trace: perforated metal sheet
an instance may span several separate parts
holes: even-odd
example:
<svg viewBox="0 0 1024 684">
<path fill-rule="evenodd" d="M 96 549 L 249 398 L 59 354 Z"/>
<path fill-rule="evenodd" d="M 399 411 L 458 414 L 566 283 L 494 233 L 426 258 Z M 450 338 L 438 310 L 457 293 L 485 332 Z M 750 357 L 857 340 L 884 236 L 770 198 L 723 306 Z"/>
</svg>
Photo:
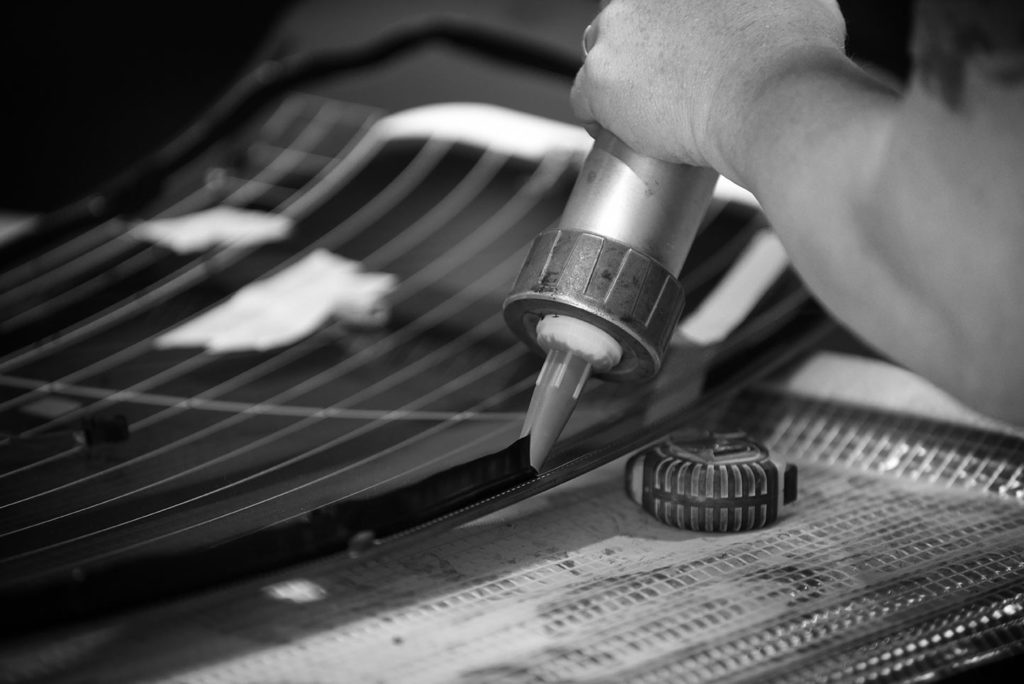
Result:
<svg viewBox="0 0 1024 684">
<path fill-rule="evenodd" d="M 330 607 L 337 626 L 250 658 L 196 672 L 180 681 L 240 681 L 255 675 L 290 681 L 327 681 L 344 672 L 368 681 L 456 681 L 547 682 L 561 681 L 906 680 L 967 665 L 979 659 L 1020 650 L 1024 624 L 1024 510 L 1015 495 L 979 477 L 962 479 L 957 472 L 990 472 L 985 464 L 1020 474 L 1021 441 L 923 420 L 767 393 L 749 393 L 719 419 L 750 430 L 801 465 L 801 500 L 778 526 L 761 532 L 715 537 L 673 531 L 645 519 L 622 495 L 619 466 L 512 522 L 490 522 L 431 549 L 424 548 L 336 583 L 327 573 L 309 577 L 330 595 L 346 596 Z M 333 620 L 311 603 L 305 615 L 324 626 Z M 994 439 L 1002 445 L 997 451 L 983 447 Z M 921 466 L 920 454 L 931 455 L 930 466 Z"/>
</svg>

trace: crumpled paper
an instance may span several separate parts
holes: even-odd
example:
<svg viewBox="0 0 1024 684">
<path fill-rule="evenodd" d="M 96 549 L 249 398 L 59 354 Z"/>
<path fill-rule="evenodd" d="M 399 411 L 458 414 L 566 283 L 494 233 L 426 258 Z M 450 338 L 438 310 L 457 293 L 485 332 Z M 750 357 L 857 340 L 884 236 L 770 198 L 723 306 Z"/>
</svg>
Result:
<svg viewBox="0 0 1024 684">
<path fill-rule="evenodd" d="M 216 206 L 211 208 L 179 216 L 155 219 L 143 222 L 134 228 L 132 235 L 138 239 L 158 244 L 181 254 L 201 252 L 216 247 L 249 247 L 284 240 L 290 233 L 294 222 L 289 216 L 228 206 Z"/>
<path fill-rule="evenodd" d="M 262 351 L 292 344 L 304 338 L 331 319 L 362 328 L 383 326 L 389 318 L 390 310 L 386 297 L 397 287 L 397 277 L 391 274 L 365 271 L 360 263 L 334 254 L 326 249 L 317 249 L 281 271 L 243 287 L 223 303 L 160 336 L 155 343 L 158 348 L 203 347 L 214 352 Z"/>
</svg>

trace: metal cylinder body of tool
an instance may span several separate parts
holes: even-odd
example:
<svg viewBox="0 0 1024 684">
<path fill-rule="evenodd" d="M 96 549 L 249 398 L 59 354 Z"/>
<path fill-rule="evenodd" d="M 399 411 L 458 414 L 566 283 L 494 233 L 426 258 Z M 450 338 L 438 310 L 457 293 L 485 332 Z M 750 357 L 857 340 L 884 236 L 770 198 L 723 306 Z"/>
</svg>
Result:
<svg viewBox="0 0 1024 684">
<path fill-rule="evenodd" d="M 613 337 L 623 347 L 620 361 L 610 369 L 594 369 L 598 376 L 618 380 L 645 380 L 657 373 L 683 307 L 683 292 L 678 276 L 710 201 L 717 176 L 711 169 L 668 163 L 638 154 L 608 131 L 601 131 L 583 165 L 557 230 L 542 232 L 534 242 L 517 279 L 503 306 L 506 322 L 516 335 L 540 352 L 549 351 L 537 342 L 536 324 L 545 316 L 568 316 L 589 323 Z"/>
</svg>

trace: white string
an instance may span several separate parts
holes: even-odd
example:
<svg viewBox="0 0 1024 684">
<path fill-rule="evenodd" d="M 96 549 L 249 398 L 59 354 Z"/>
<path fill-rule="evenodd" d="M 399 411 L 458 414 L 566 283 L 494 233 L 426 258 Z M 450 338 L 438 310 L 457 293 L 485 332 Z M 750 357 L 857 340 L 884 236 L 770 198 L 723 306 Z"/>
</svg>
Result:
<svg viewBox="0 0 1024 684">
<path fill-rule="evenodd" d="M 475 291 L 461 290 L 441 306 L 416 319 L 410 324 L 348 358 L 330 369 L 323 371 L 300 383 L 271 397 L 268 402 L 281 403 L 315 387 L 337 380 L 347 371 L 358 368 L 364 359 L 372 359 L 404 342 L 415 339 L 416 334 L 448 319 L 459 312 L 465 304 L 481 297 L 503 280 L 508 267 L 520 263 L 525 254 L 525 247 L 493 268 L 486 280 L 480 282 L 481 288 Z M 130 461 L 107 468 L 102 471 L 71 481 L 67 486 L 82 483 L 113 471 L 152 460 L 198 440 L 207 438 L 255 417 L 251 414 L 235 414 L 226 419 L 205 427 L 200 430 L 134 457 Z M 223 454 L 186 470 L 181 470 L 148 485 L 144 489 L 169 483 L 186 475 L 201 471 L 224 462 L 228 457 Z M 243 455 L 257 444 L 285 437 L 296 429 L 294 425 L 269 434 L 229 452 L 234 455 Z M 188 407 L 178 404 L 133 425 L 135 433 L 184 410 Z M 337 402 L 330 408 L 344 408 L 374 392 L 365 391 Z M 114 497 L 88 507 L 94 507 L 136 494 L 143 489 L 123 491 Z M 44 524 L 87 509 L 82 507 L 77 511 L 37 523 Z M 16 529 L 3 533 L 1 537 L 16 533 L 21 529 Z M 304 426 L 309 423 L 303 420 L 299 425 Z M 71 455 L 78 450 L 68 450 Z M 21 499 L 26 501 L 36 496 Z"/>
<path fill-rule="evenodd" d="M 565 171 L 565 159 L 559 159 L 541 164 L 531 177 L 504 206 L 447 256 L 428 265 L 407 279 L 398 297 L 402 298 L 414 294 L 416 290 L 408 283 L 412 281 L 429 280 L 426 276 L 434 277 L 433 271 L 440 271 L 439 276 L 471 258 L 477 243 L 487 244 L 495 237 L 504 233 L 532 207 L 543 193 Z M 381 352 L 374 345 L 328 371 L 322 372 L 276 396 L 271 401 L 281 402 L 302 392 L 336 379 L 340 376 L 339 369 L 356 368 L 361 356 L 370 357 Z M 164 445 L 160 448 L 134 458 L 129 462 L 134 464 L 157 456 L 198 438 L 206 437 L 247 419 L 248 415 L 240 414 L 190 435 L 186 440 Z M 400 332 L 411 338 L 416 329 L 425 329 L 432 324 L 434 318 L 441 319 L 448 313 L 440 308 L 419 319 Z M 520 263 L 523 255 L 515 254 L 506 260 L 505 264 L 491 270 L 488 278 L 495 278 L 502 273 L 502 266 L 511 266 Z M 137 423 L 132 427 L 137 431 L 157 421 L 170 412 L 184 407 L 173 407 L 157 415 L 155 419 Z M 483 293 L 491 288 L 481 287 L 476 296 Z M 453 297 L 448 303 L 457 303 L 459 297 Z M 157 484 L 165 483 L 173 477 L 161 481 Z M 211 462 L 199 467 L 210 467 Z"/>
<path fill-rule="evenodd" d="M 163 250 L 149 244 L 127 259 L 118 260 L 112 269 L 101 272 L 69 289 L 48 297 L 45 303 L 9 317 L 0 324 L 0 331 L 25 325 L 32 321 L 49 316 L 53 311 L 68 307 L 78 301 L 84 301 L 109 285 L 112 278 L 120 279 L 135 273 L 139 273 L 163 259 Z M 243 204 L 253 197 L 252 188 L 258 184 L 262 187 L 277 187 L 274 183 L 295 167 L 297 157 L 289 154 L 292 150 L 286 149 L 248 181 L 223 200 L 221 204 Z M 322 140 L 331 129 L 330 123 L 321 119 L 326 108 L 320 108 L 295 139 L 294 144 L 300 147 L 307 145 L 314 146 Z M 171 207 L 159 213 L 156 218 L 167 216 L 193 198 L 204 194 L 205 186 L 202 186 Z M 56 274 L 39 280 L 50 281 Z M 43 286 L 49 288 L 53 285 L 46 282 Z M 128 236 L 133 237 L 133 231 L 129 231 Z"/>
<path fill-rule="evenodd" d="M 159 509 L 115 524 L 20 553 L 0 558 L 1 565 L 100 535 L 177 509 L 293 465 L 389 423 L 386 417 L 370 422 L 321 445 L 229 483 Z M 433 391 L 415 398 L 397 409 L 407 411 L 445 396 L 478 378 L 500 368 L 524 355 L 527 351 L 521 346 L 510 347 L 469 372 L 452 379 Z M 324 479 L 343 473 L 355 467 L 363 467 L 407 443 L 421 441 L 423 437 L 460 422 L 448 419 L 385 449 L 346 465 L 325 475 L 303 483 L 292 489 L 273 494 L 259 503 L 267 503 L 290 493 L 313 485 Z M 151 483 L 96 504 L 0 535 L 7 536 L 76 514 L 154 488 L 166 481 Z M 517 384 L 493 395 L 469 408 L 470 412 L 479 413 L 510 393 L 529 389 L 531 378 L 525 378 Z M 173 480 L 251 451 L 253 443 L 236 448 L 198 466 L 180 471 Z M 257 446 L 271 440 L 272 434 L 254 442 Z M 219 518 L 210 518 L 205 525 Z M 509 428 L 507 424 L 497 431 Z M 100 559 L 102 555 L 88 559 Z"/>
<path fill-rule="evenodd" d="M 124 222 L 119 216 L 107 220 L 95 227 L 55 246 L 31 261 L 14 268 L 0 275 L 0 308 L 4 307 L 4 301 L 26 297 L 20 290 L 41 280 L 45 280 L 44 287 L 52 288 L 54 279 L 71 280 L 80 273 L 91 270 L 98 264 L 114 261 L 119 254 L 139 245 L 136 241 L 125 239 Z M 306 103 L 301 98 L 290 98 L 277 107 L 261 128 L 260 136 L 277 137 L 277 130 L 286 126 L 288 116 L 298 107 Z M 211 190 L 207 183 L 187 194 L 156 214 L 158 218 L 204 205 Z M 313 118 L 317 118 L 326 105 L 322 104 Z M 96 245 L 86 249 L 87 244 L 99 241 Z M 56 270 L 56 266 L 64 261 L 60 271 Z M 29 278 L 29 282 L 18 282 L 23 278 Z"/>
<path fill-rule="evenodd" d="M 231 381 L 222 383 L 214 388 L 226 391 L 242 384 L 242 382 L 252 376 L 259 376 L 260 372 L 268 373 L 307 353 L 312 346 L 309 342 L 294 346 L 285 351 L 272 357 L 255 368 L 234 377 Z M 8 471 L 0 474 L 0 479 L 25 472 L 44 465 L 48 465 L 62 459 L 72 457 L 79 452 L 76 448 L 72 448 Z M 371 214 L 357 213 L 309 246 L 305 252 L 322 243 L 329 243 L 329 238 L 343 228 L 351 228 L 351 222 L 359 216 L 366 218 Z M 131 358 L 142 352 L 149 351 L 154 335 L 131 346 L 132 355 L 122 354 L 117 356 Z M 73 417 L 70 412 L 60 416 L 33 430 L 26 431 L 25 435 L 30 435 L 71 419 Z M 444 150 L 435 146 L 428 151 L 429 144 L 412 162 L 424 155 L 426 159 L 435 161 Z M 44 390 L 57 392 L 62 385 L 58 382 L 51 382 L 43 386 Z M 414 175 L 402 177 L 410 187 L 420 180 Z M 136 390 L 143 388 L 151 384 L 152 377 L 131 387 Z M 157 422 L 155 420 L 136 422 L 132 429 L 136 431 L 144 427 L 150 422 Z M 183 372 L 189 370 L 192 360 L 187 360 L 176 367 Z M 81 415 L 90 410 L 95 410 L 96 405 L 75 410 L 73 415 Z M 26 399 L 26 394 L 0 405 L 0 411 L 15 401 Z M 390 188 L 393 188 L 399 179 L 395 178 L 370 204 Z M 195 357 L 201 362 L 210 361 L 210 355 L 203 353 Z M 157 417 L 173 415 L 172 408 L 158 414 Z M 199 396 L 215 396 L 212 391 L 208 390 Z M 286 263 L 301 257 L 300 253 L 290 258 Z M 428 163 L 421 172 L 433 167 L 433 163 Z M 199 316 L 214 305 L 194 315 Z M 84 376 L 84 373 L 80 372 L 72 375 Z M 111 362 L 104 364 L 109 367 L 115 364 Z M 369 225 L 368 221 L 361 225 Z M 66 377 L 62 382 L 68 382 Z M 5 442 L 0 440 L 0 446 Z"/>
<path fill-rule="evenodd" d="M 417 183 L 422 177 L 424 169 L 417 167 L 414 160 L 387 188 L 369 202 L 346 222 L 335 229 L 348 228 L 347 233 L 352 234 L 353 224 L 357 223 L 360 230 L 366 227 Z M 474 189 L 479 183 L 479 178 L 474 178 L 469 182 L 457 186 L 449 196 L 459 198 L 456 202 L 447 203 L 443 212 L 429 212 L 411 226 L 416 233 L 421 226 L 431 226 L 435 228 L 451 217 L 471 199 L 467 191 Z M 493 233 L 502 232 L 513 224 L 500 211 L 481 226 L 473 235 L 477 241 L 486 241 Z M 55 425 L 96 409 L 97 405 L 91 405 L 74 412 L 65 414 L 23 433 L 23 438 L 49 430 Z M 530 180 L 502 210 L 524 211 L 523 200 L 531 201 L 529 196 L 537 189 Z M 410 281 L 424 278 L 424 268 L 419 273 L 413 274 L 401 285 L 391 300 L 396 303 L 416 292 Z M 234 384 L 224 389 L 233 389 L 245 381 L 262 377 L 269 368 L 261 364 L 234 378 Z M 451 264 L 466 260 L 466 255 L 454 248 L 445 260 L 439 260 L 442 272 L 446 272 Z M 493 174 L 496 158 L 489 157 L 477 166 L 483 176 Z M 293 355 L 285 351 L 282 356 L 272 358 L 265 363 L 278 367 L 291 360 Z M 126 389 L 135 391 L 152 385 L 151 378 Z M 545 179 L 550 171 L 549 167 L 538 171 L 530 178 L 535 179 Z M 199 396 L 217 396 L 209 390 Z M 432 231 L 423 231 L 423 239 Z M 118 392 L 112 392 L 111 397 L 116 398 Z M 0 376 L 0 385 L 5 377 Z M 429 281 L 432 274 L 426 274 Z M 363 220 L 356 222 L 357 216 Z M 425 164 L 431 168 L 434 164 Z M 49 383 L 50 389 L 55 384 Z"/>
<path fill-rule="evenodd" d="M 329 407 L 310 409 L 309 414 L 297 416 L 304 418 L 318 418 L 343 417 L 350 418 L 356 416 L 344 414 L 357 410 L 349 408 L 355 403 L 386 390 L 426 367 L 446 360 L 451 356 L 461 353 L 465 348 L 492 330 L 498 328 L 501 318 L 497 315 L 487 319 L 449 343 L 414 362 L 362 389 Z M 116 464 L 46 490 L 0 505 L 0 510 L 20 504 L 104 477 L 114 472 L 134 467 L 160 456 L 165 452 L 156 450 L 135 457 L 129 461 Z M 273 399 L 255 404 L 243 404 L 239 412 L 256 415 L 280 414 L 286 415 L 297 407 L 285 406 Z M 197 396 L 183 399 L 169 407 L 179 412 L 217 403 Z M 169 417 L 161 413 L 150 417 L 143 427 L 148 427 Z M 161 480 L 160 485 L 172 481 L 172 477 Z M 65 455 L 77 453 L 77 449 L 68 450 Z M 0 533 L 1 537 L 14 532 Z"/>
<path fill-rule="evenodd" d="M 353 467 L 361 466 L 384 457 L 408 445 L 422 442 L 425 438 L 438 433 L 451 426 L 452 422 L 443 422 L 367 457 L 358 462 L 305 481 L 295 486 L 259 500 L 189 525 L 156 535 L 134 543 L 119 546 L 114 549 L 73 561 L 75 565 L 91 563 L 124 553 L 219 521 L 223 519 L 249 511 L 339 476 L 343 476 Z M 442 460 L 451 458 L 482 442 L 490 442 L 503 433 L 515 432 L 519 426 L 512 424 L 495 430 L 437 457 L 430 457 L 413 466 L 407 473 L 415 472 Z M 533 379 L 526 378 L 473 406 L 470 410 L 477 412 L 485 410 L 488 406 L 530 389 Z M 0 560 L 1 564 L 48 550 L 147 518 L 154 513 L 83 535 L 78 538 L 61 542 Z M 256 475 L 232 482 L 229 486 L 234 486 L 252 478 Z M 365 491 L 361 490 L 347 495 L 340 500 L 351 498 Z M 334 442 L 323 445 L 321 450 L 338 446 Z M 189 499 L 175 506 L 194 502 Z M 391 478 L 380 481 L 388 482 Z"/>
<path fill-rule="evenodd" d="M 452 268 L 457 267 L 459 262 L 473 256 L 474 252 L 472 250 L 478 242 L 482 246 L 489 244 L 485 238 L 478 238 L 476 232 L 470 236 L 470 248 L 466 249 L 464 244 L 465 257 L 461 256 L 457 259 L 454 259 L 453 263 L 444 264 L 439 266 L 432 264 L 422 269 L 418 275 L 424 280 L 430 280 L 431 278 L 438 277 L 451 270 Z M 307 482 L 288 492 L 284 492 L 277 494 L 269 500 L 283 496 L 285 496 L 293 491 L 310 486 L 317 482 Z M 275 437 L 276 432 L 266 436 L 262 439 L 274 440 L 280 437 Z M 352 439 L 352 435 L 350 434 L 340 436 L 338 439 L 345 440 Z M 249 476 L 252 478 L 259 477 L 267 471 L 262 471 Z M 405 441 L 410 442 L 413 440 L 421 439 L 423 435 L 418 435 Z M 124 548 L 116 550 L 110 553 L 119 553 L 132 547 L 124 547 Z M 285 464 L 275 464 L 274 469 L 285 467 Z M 245 508 L 250 508 L 251 506 L 260 505 L 259 503 L 255 504 L 251 504 Z M 208 521 L 204 521 L 198 524 L 207 524 L 213 520 Z M 330 447 L 324 446 L 319 448 L 319 451 Z M 519 220 L 514 216 L 514 212 L 509 213 L 513 215 L 513 220 Z M 528 383 L 532 378 L 528 378 L 523 381 Z M 466 374 L 459 376 L 459 379 L 465 378 Z M 184 502 L 181 504 L 175 504 L 175 506 L 182 505 L 189 502 Z M 233 513 L 229 513 L 219 517 L 225 517 Z M 239 447 L 239 449 L 244 449 L 248 448 L 248 444 L 246 447 Z M 386 422 L 388 421 L 382 418 L 377 419 Z M 122 524 L 129 524 L 133 521 L 128 521 Z M 517 346 L 514 351 L 518 353 L 519 351 Z M 332 476 L 329 474 L 324 476 L 324 478 Z M 394 446 L 393 447 L 389 447 L 389 449 L 398 448 Z M 235 482 L 228 486 L 235 486 Z M 72 515 L 75 513 L 73 512 L 65 515 Z M 158 512 L 147 515 L 156 515 Z M 536 192 L 536 187 L 531 191 Z M 475 244 L 472 240 L 476 237 Z M 512 353 L 512 348 L 507 352 Z M 318 416 L 317 419 L 322 418 L 322 416 Z M 177 534 L 177 532 L 173 532 L 170 534 Z M 435 273 L 439 271 L 441 273 Z M 454 418 L 448 419 L 453 420 Z M 447 423 L 442 423 L 443 425 Z M 202 495 L 206 496 L 207 494 Z"/>
<path fill-rule="evenodd" d="M 112 218 L 63 242 L 33 259 L 17 266 L 0 275 L 0 309 L 7 308 L 13 302 L 18 302 L 35 294 L 25 291 L 45 280 L 43 287 L 51 287 L 53 278 L 58 277 L 65 280 L 72 280 L 81 272 L 92 270 L 99 264 L 115 261 L 119 255 L 139 246 L 136 242 L 125 238 L 125 222 L 119 218 Z M 208 190 L 205 186 L 194 190 L 192 194 L 202 194 Z"/>
<path fill-rule="evenodd" d="M 40 387 L 40 391 L 32 391 L 4 402 L 0 403 L 0 411 L 26 403 L 36 397 L 60 391 L 61 384 L 74 382 L 93 373 L 98 373 L 134 358 L 150 350 L 154 339 L 165 330 L 161 330 L 101 360 L 74 372 L 58 380 L 46 383 Z M 330 174 L 321 179 L 323 183 L 329 178 L 333 184 L 339 187 L 368 161 L 370 155 L 377 147 L 377 143 L 363 147 L 364 154 L 357 153 L 366 131 L 366 126 L 353 138 L 345 149 L 352 149 L 352 154 L 343 158 L 347 161 L 354 159 L 362 163 L 351 163 L 347 165 L 348 174 Z M 0 473 L 0 479 L 43 465 L 47 464 L 76 453 L 73 449 L 44 458 L 16 469 Z M 213 304 L 190 316 L 186 321 L 203 314 L 217 304 Z M 2 439 L 0 446 L 7 441 Z M 68 419 L 66 413 L 62 418 Z M 322 238 L 330 237 L 329 233 Z"/>
<path fill-rule="evenodd" d="M 482 156 L 470 171 L 447 196 L 424 213 L 416 222 L 400 232 L 362 258 L 362 262 L 369 268 L 377 270 L 386 270 L 389 264 L 423 244 L 432 236 L 442 229 L 460 213 L 468 207 L 471 201 L 477 199 L 509 158 L 491 150 L 485 150 Z"/>
<path fill-rule="evenodd" d="M 74 564 L 88 564 L 193 530 L 264 505 L 332 478 L 343 475 L 354 467 L 360 467 L 409 444 L 422 441 L 425 437 L 451 427 L 452 422 L 443 422 L 372 455 L 310 480 L 306 480 L 296 486 L 215 516 L 155 535 L 149 533 L 144 540 L 125 545 L 118 545 L 113 549 L 99 553 L 84 559 L 76 558 Z M 210 494 L 205 493 L 187 501 L 177 503 L 165 509 L 140 516 L 130 521 L 123 521 L 98 531 L 92 531 L 72 540 L 65 540 L 11 557 L 12 560 L 49 550 L 148 518 L 184 504 L 191 503 Z M 479 411 L 497 401 L 502 401 L 516 393 L 531 389 L 533 376 L 523 379 L 495 395 L 472 407 L 472 411 Z M 303 460 L 351 439 L 351 435 L 343 435 L 289 460 L 294 461 Z M 798 292 L 785 298 L 777 307 L 782 310 L 790 310 L 804 301 L 804 295 Z M 518 426 L 514 423 L 493 431 L 470 443 L 474 445 L 482 441 L 491 439 Z M 230 483 L 213 492 L 218 493 L 241 483 L 261 476 L 269 471 L 262 471 Z M 466 449 L 469 445 L 465 444 L 430 461 L 431 465 Z M 504 353 L 521 353 L 521 347 L 508 348 Z M 343 500 L 359 494 L 366 490 L 349 493 L 338 501 Z M 277 463 L 271 470 L 276 470 L 290 463 Z M 450 381 L 447 385 L 459 382 L 458 378 Z M 764 325 L 772 324 L 772 320 L 765 320 Z M 758 334 L 756 329 L 748 333 L 754 335 Z M 418 470 L 421 466 L 414 466 L 412 471 Z M 403 472 L 403 478 L 409 473 Z"/>
<path fill-rule="evenodd" d="M 138 391 L 169 380 L 195 368 L 196 362 L 205 363 L 212 359 L 214 355 L 202 354 L 125 389 L 111 392 L 105 400 L 65 413 L 21 434 L 22 439 L 50 430 L 56 425 L 93 411 L 127 396 L 125 392 Z M 256 379 L 308 352 L 308 346 L 292 347 L 222 384 L 203 392 L 199 397 L 216 396 L 218 390 L 227 391 L 235 388 L 252 379 Z M 424 171 L 414 162 L 405 171 L 365 207 L 376 202 L 380 205 L 378 211 L 358 214 L 362 220 L 360 228 L 370 225 L 371 221 L 397 201 L 387 190 L 401 188 L 402 195 L 419 181 Z M 427 159 L 426 168 L 432 168 L 436 156 L 444 152 L 439 148 L 436 153 L 416 160 Z M 51 462 L 57 458 L 73 455 L 77 450 L 68 450 L 44 460 Z M 28 464 L 17 470 L 0 474 L 0 478 L 29 469 L 35 464 Z M 46 388 L 56 391 L 64 384 L 47 383 Z M 133 426 L 136 430 L 153 422 L 145 420 Z M 0 376 L 0 385 L 4 382 L 5 376 Z M 341 229 L 341 224 L 335 230 Z"/>
<path fill-rule="evenodd" d="M 107 328 L 137 312 L 153 306 L 208 277 L 211 268 L 225 268 L 241 259 L 250 250 L 236 249 L 222 249 L 212 254 L 203 256 L 191 261 L 174 272 L 145 288 L 128 299 L 110 306 L 77 323 L 75 327 L 65 331 L 53 339 L 14 353 L 0 360 L 0 373 L 20 364 L 29 362 L 51 352 L 63 349 L 95 332 Z M 380 140 L 370 135 L 371 129 L 369 121 L 356 134 L 339 156 L 332 170 L 313 182 L 333 186 L 342 184 L 367 163 L 371 155 L 381 144 Z"/>
<path fill-rule="evenodd" d="M 396 413 L 391 409 L 365 409 L 288 405 L 264 401 L 252 403 L 248 402 L 196 398 L 174 395 L 118 390 L 117 399 L 145 405 L 165 407 L 184 407 L 190 410 L 235 413 L 246 413 L 263 416 L 280 416 L 285 417 L 359 420 L 376 418 L 385 414 L 394 415 L 394 420 L 412 420 L 448 418 L 457 415 L 463 420 L 493 420 L 497 417 L 506 418 L 521 417 L 523 412 L 479 415 L 453 411 L 443 412 Z M 67 396 L 92 399 L 111 399 L 110 390 L 106 388 L 78 385 L 62 385 L 61 393 Z M 43 382 L 31 379 L 7 376 L 3 379 L 8 386 L 32 389 L 38 388 Z M 485 321 L 496 332 L 500 318 L 492 317 Z M 424 365 L 421 359 L 415 363 L 419 366 Z M 433 363 L 442 360 L 430 357 Z M 0 504 L 1 509 L 12 504 Z M 414 367 L 405 365 L 402 370 Z"/>
</svg>

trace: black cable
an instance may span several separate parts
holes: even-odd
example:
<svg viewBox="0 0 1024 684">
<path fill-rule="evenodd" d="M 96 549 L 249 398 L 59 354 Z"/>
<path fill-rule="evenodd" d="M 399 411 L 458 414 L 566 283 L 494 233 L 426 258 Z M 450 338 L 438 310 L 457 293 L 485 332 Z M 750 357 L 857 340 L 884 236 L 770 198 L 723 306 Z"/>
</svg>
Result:
<svg viewBox="0 0 1024 684">
<path fill-rule="evenodd" d="M 458 15 L 435 15 L 398 24 L 367 45 L 315 53 L 305 53 L 263 63 L 239 81 L 200 118 L 176 138 L 88 196 L 40 217 L 31 232 L 23 237 L 23 242 L 49 239 L 88 222 L 99 222 L 136 209 L 155 196 L 168 175 L 192 160 L 271 99 L 289 89 L 316 79 L 349 70 L 378 64 L 427 43 L 450 44 L 488 58 L 569 78 L 573 77 L 580 65 L 579 56 L 565 49 Z"/>
</svg>

